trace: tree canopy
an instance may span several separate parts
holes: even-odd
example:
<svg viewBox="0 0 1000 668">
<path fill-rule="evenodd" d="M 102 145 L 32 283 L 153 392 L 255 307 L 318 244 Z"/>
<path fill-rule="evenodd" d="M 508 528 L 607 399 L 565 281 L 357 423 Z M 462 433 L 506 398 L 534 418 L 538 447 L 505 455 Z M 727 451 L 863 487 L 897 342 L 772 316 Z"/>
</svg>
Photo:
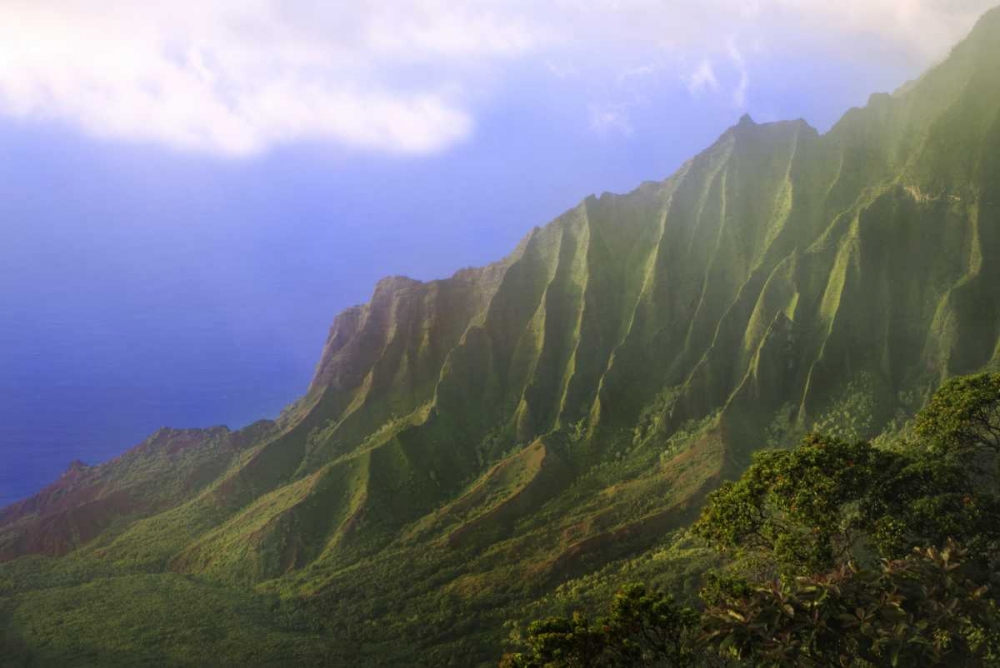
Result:
<svg viewBox="0 0 1000 668">
<path fill-rule="evenodd" d="M 612 600 L 608 614 L 595 620 L 577 612 L 571 618 L 555 617 L 532 623 L 528 629 L 525 652 L 507 655 L 501 663 L 502 668 L 544 668 L 548 666 L 564 666 L 568 668 L 622 668 L 636 666 L 656 666 L 666 668 L 680 668 L 694 665 L 692 634 L 697 627 L 698 615 L 692 609 L 676 605 L 672 598 L 662 593 L 650 592 L 643 585 L 635 584 L 623 588 Z"/>
<path fill-rule="evenodd" d="M 1000 666 L 1000 618 L 997 613 L 999 589 L 992 586 L 1000 553 L 1000 505 L 996 460 L 1000 450 L 1000 374 L 982 374 L 945 382 L 914 420 L 915 441 L 893 450 L 816 434 L 807 435 L 796 449 L 761 451 L 738 480 L 726 483 L 711 494 L 692 532 L 729 557 L 725 571 L 708 574 L 701 591 L 701 611 L 678 606 L 668 596 L 636 584 L 621 591 L 611 604 L 609 615 L 593 622 L 582 614 L 532 623 L 522 641 L 525 651 L 504 658 L 507 668 L 748 665 L 761 666 Z M 978 466 L 993 459 L 995 466 Z"/>
</svg>

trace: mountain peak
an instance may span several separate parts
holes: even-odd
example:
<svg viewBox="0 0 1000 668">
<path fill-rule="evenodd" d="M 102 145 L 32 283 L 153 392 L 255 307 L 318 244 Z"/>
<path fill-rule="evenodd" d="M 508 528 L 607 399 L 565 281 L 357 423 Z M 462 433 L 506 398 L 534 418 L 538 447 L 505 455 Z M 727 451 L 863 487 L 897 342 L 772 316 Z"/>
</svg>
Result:
<svg viewBox="0 0 1000 668">
<path fill-rule="evenodd" d="M 75 459 L 68 465 L 66 471 L 65 469 L 64 475 L 85 470 L 91 468 L 86 463 L 79 459 Z"/>
<path fill-rule="evenodd" d="M 391 293 L 403 288 L 419 285 L 423 282 L 416 279 L 401 275 L 394 275 L 382 278 L 376 284 L 374 292 L 377 294 L 382 293 Z"/>
<path fill-rule="evenodd" d="M 974 35 L 982 31 L 1000 31 L 1000 5 L 997 5 L 983 14 L 977 21 L 971 34 Z"/>
</svg>

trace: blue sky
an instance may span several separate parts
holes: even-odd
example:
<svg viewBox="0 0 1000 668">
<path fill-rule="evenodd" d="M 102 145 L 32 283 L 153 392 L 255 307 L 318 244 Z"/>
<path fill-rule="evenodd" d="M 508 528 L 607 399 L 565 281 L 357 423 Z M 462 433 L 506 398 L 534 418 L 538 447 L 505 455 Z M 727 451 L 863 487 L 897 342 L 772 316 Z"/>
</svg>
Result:
<svg viewBox="0 0 1000 668">
<path fill-rule="evenodd" d="M 594 192 L 630 190 L 642 181 L 664 178 L 748 111 L 758 122 L 802 117 L 824 131 L 849 107 L 863 104 L 871 92 L 891 90 L 942 57 L 990 3 L 872 0 L 868 2 L 599 0 L 333 3 L 245 1 L 151 3 L 6 1 L 0 46 L 0 504 L 25 496 L 57 476 L 73 458 L 93 463 L 113 457 L 160 426 L 242 425 L 259 417 L 272 417 L 305 389 L 334 313 L 367 298 L 377 278 L 394 273 L 428 280 L 500 258 L 527 232 Z"/>
</svg>

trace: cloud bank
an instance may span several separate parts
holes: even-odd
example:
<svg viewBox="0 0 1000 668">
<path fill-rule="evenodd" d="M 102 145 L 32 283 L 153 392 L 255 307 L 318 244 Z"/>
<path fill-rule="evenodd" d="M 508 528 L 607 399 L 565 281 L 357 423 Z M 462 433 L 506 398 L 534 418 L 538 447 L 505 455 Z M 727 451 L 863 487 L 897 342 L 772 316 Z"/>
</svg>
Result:
<svg viewBox="0 0 1000 668">
<path fill-rule="evenodd" d="M 772 49 L 822 47 L 836 57 L 849 57 L 862 45 L 875 45 L 921 67 L 944 55 L 994 0 L 710 0 L 688 3 L 659 0 L 553 0 L 544 4 L 525 0 L 368 0 L 354 3 L 311 0 L 178 0 L 160 3 L 137 0 L 4 0 L 0 12 L 0 114 L 17 118 L 59 120 L 94 136 L 146 142 L 223 156 L 250 156 L 282 143 L 320 139 L 357 149 L 402 154 L 433 154 L 467 138 L 474 132 L 477 105 L 486 104 L 509 66 L 532 62 L 564 77 L 581 72 L 576 63 L 592 51 L 613 62 L 618 53 L 648 50 L 697 63 L 683 82 L 694 93 L 720 86 L 711 58 L 728 59 L 740 73 L 731 93 L 736 106 L 745 106 L 750 85 L 749 64 L 738 46 L 752 41 Z M 628 133 L 627 121 L 616 110 L 590 109 L 592 126 Z"/>
</svg>

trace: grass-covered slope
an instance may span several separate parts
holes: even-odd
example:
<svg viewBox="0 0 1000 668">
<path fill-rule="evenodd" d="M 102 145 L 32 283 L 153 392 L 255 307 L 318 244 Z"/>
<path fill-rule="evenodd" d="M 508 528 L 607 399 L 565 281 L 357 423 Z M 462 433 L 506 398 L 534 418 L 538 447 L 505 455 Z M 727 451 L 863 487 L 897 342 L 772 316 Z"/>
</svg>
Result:
<svg viewBox="0 0 1000 668">
<path fill-rule="evenodd" d="M 93 640 L 79 666 L 155 655 L 162 664 L 199 665 L 188 623 L 165 610 L 173 596 L 216 601 L 217 627 L 262 625 L 249 646 L 260 648 L 259 664 L 300 651 L 362 663 L 464 665 L 496 658 L 502 623 L 529 601 L 549 600 L 560 583 L 595 577 L 614 579 L 614 569 L 645 569 L 671 581 L 702 556 L 694 546 L 663 552 L 662 541 L 689 522 L 707 492 L 744 468 L 753 449 L 781 446 L 815 425 L 846 438 L 869 438 L 898 425 L 947 377 L 1000 364 L 1000 13 L 993 10 L 944 63 L 892 95 L 877 95 L 822 136 L 802 121 L 757 125 L 747 116 L 667 180 L 621 195 L 591 197 L 543 228 L 535 228 L 505 260 L 440 281 L 382 280 L 369 301 L 336 317 L 310 389 L 277 423 L 245 432 L 165 432 L 115 462 L 91 469 L 75 468 L 41 495 L 0 512 L 0 561 L 34 553 L 62 558 L 19 560 L 0 569 L 0 577 L 30 582 L 0 589 L 0 612 L 9 641 L 47 665 L 74 665 L 46 617 L 58 605 L 71 605 L 79 628 L 114 640 Z M 144 604 L 167 636 L 149 635 L 139 619 L 101 617 L 116 596 Z M 220 630 L 215 661 L 254 664 Z"/>
<path fill-rule="evenodd" d="M 0 561 L 27 554 L 62 555 L 99 536 L 113 534 L 115 530 L 143 517 L 156 514 L 181 503 L 215 480 L 229 468 L 237 465 L 241 454 L 255 442 L 266 438 L 273 429 L 273 423 L 262 421 L 234 433 L 224 427 L 185 430 L 160 429 L 145 441 L 114 460 L 93 467 L 74 461 L 59 479 L 34 496 L 0 510 Z"/>
</svg>

